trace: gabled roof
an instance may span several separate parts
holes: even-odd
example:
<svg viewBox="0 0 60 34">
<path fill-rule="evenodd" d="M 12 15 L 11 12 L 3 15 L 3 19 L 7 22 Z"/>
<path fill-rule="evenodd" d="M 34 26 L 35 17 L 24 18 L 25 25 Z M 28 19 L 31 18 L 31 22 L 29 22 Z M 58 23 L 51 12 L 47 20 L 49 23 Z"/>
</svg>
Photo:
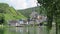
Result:
<svg viewBox="0 0 60 34">
<path fill-rule="evenodd" d="M 16 20 L 13 20 L 9 21 L 9 23 L 18 23 L 18 21 Z"/>
<path fill-rule="evenodd" d="M 30 15 L 32 17 L 40 15 L 36 12 L 34 11 L 33 11 Z"/>
</svg>

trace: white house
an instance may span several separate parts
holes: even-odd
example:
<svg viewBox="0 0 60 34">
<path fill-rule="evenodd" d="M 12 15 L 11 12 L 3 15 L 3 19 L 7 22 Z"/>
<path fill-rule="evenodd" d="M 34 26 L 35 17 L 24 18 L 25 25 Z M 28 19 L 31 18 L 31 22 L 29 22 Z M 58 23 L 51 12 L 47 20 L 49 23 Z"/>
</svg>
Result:
<svg viewBox="0 0 60 34">
<path fill-rule="evenodd" d="M 24 21 L 23 20 L 19 20 L 19 24 L 24 24 Z"/>
</svg>

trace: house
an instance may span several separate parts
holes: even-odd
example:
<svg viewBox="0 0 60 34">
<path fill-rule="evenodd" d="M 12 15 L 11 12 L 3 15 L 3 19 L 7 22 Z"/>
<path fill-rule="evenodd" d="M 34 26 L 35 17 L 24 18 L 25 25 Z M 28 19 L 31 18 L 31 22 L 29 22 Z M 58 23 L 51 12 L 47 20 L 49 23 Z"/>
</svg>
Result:
<svg viewBox="0 0 60 34">
<path fill-rule="evenodd" d="M 19 22 L 19 24 L 24 24 L 24 20 L 20 19 Z"/>
<path fill-rule="evenodd" d="M 46 21 L 47 19 L 47 17 L 42 15 L 43 16 L 38 16 L 36 20 L 37 23 L 41 23 Z"/>
<path fill-rule="evenodd" d="M 20 26 L 20 24 L 18 20 L 11 20 L 8 22 L 9 26 Z"/>
<path fill-rule="evenodd" d="M 11 20 L 9 21 L 8 22 L 9 26 L 23 26 L 29 23 L 25 20 Z"/>
<path fill-rule="evenodd" d="M 37 18 L 37 17 L 39 14 L 37 12 L 33 11 L 30 15 L 31 18 Z"/>
<path fill-rule="evenodd" d="M 30 24 L 34 24 L 34 20 L 35 22 L 35 24 L 39 24 L 45 21 L 46 21 L 47 17 L 43 15 L 39 15 L 37 12 L 33 11 L 30 15 L 31 18 L 29 18 L 33 20 L 28 23 Z"/>
</svg>

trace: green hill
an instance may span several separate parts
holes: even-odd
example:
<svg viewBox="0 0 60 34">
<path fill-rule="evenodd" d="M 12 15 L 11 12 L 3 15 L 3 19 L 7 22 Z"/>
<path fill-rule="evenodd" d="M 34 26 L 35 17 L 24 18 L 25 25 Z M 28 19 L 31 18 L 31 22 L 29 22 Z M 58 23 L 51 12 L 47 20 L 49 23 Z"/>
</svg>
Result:
<svg viewBox="0 0 60 34">
<path fill-rule="evenodd" d="M 22 10 L 16 10 L 21 13 L 26 17 L 29 17 L 33 10 L 34 11 L 35 11 L 39 13 L 40 14 L 44 14 L 45 16 L 46 12 L 45 13 L 43 7 L 41 7 L 37 6 L 39 7 L 34 7 Z"/>
<path fill-rule="evenodd" d="M 11 20 L 22 19 L 22 18 L 26 19 L 26 17 L 20 13 L 15 10 L 14 8 L 9 6 L 8 4 L 4 3 L 0 3 L 0 15 L 4 15 L 1 17 L 4 17 L 6 21 L 7 20 Z M 2 12 L 2 13 L 1 14 L 1 12 Z"/>
<path fill-rule="evenodd" d="M 34 7 L 30 8 L 22 10 L 16 10 L 21 13 L 26 17 L 30 17 L 28 16 L 33 12 L 31 11 L 35 11 L 39 13 L 41 13 L 39 11 L 39 7 Z"/>
<path fill-rule="evenodd" d="M 27 18 L 25 17 L 21 14 L 22 13 L 17 12 L 14 8 L 10 7 L 9 6 L 8 11 L 5 15 L 5 16 L 7 20 L 14 19 L 18 19 Z"/>
</svg>

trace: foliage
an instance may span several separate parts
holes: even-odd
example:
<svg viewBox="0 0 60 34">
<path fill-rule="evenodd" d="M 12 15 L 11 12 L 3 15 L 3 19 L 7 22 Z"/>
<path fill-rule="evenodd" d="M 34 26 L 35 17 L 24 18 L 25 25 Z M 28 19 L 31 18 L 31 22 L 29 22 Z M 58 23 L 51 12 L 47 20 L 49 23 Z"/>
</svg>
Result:
<svg viewBox="0 0 60 34">
<path fill-rule="evenodd" d="M 18 19 L 27 18 L 21 14 L 22 13 L 17 12 L 14 8 L 9 6 L 8 4 L 4 3 L 0 3 L 0 21 L 4 19 L 5 21 L 4 22 L 8 20 L 14 20 Z"/>
<path fill-rule="evenodd" d="M 53 17 L 55 19 L 56 27 L 56 34 L 58 34 L 58 26 L 60 30 L 60 0 L 37 0 L 39 4 L 40 2 L 41 6 L 43 6 L 47 12 L 47 17 L 48 21 L 47 19 L 48 23 L 47 24 L 49 29 L 51 29 L 52 25 Z"/>
</svg>

